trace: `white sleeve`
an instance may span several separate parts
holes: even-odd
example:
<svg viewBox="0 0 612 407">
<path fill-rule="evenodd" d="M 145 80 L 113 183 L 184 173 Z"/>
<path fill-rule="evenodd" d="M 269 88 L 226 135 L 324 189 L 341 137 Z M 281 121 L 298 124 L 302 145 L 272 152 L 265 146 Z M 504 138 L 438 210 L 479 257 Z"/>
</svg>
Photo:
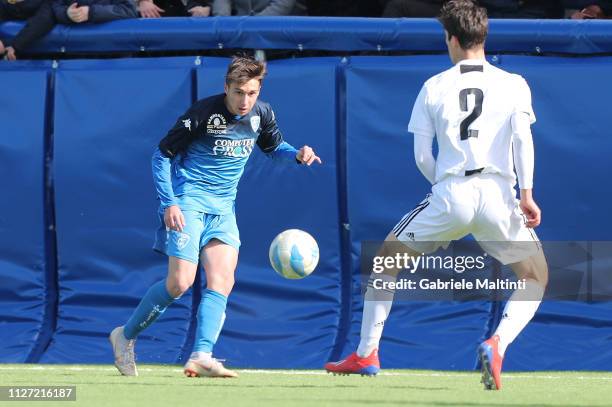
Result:
<svg viewBox="0 0 612 407">
<path fill-rule="evenodd" d="M 524 78 L 518 75 L 518 82 L 515 95 L 516 95 L 515 109 L 515 113 L 524 113 L 528 115 L 530 124 L 535 123 L 536 119 L 535 114 L 532 107 L 532 100 L 530 88 Z"/>
<path fill-rule="evenodd" d="M 421 89 L 414 104 L 408 128 L 409 132 L 431 138 L 434 138 L 435 134 L 435 129 L 434 122 L 431 117 L 428 104 L 427 88 L 425 84 Z"/>
<path fill-rule="evenodd" d="M 435 160 L 432 152 L 433 138 L 419 133 L 415 133 L 414 142 L 414 153 L 416 164 L 420 171 L 431 184 L 435 184 Z"/>
<path fill-rule="evenodd" d="M 520 189 L 533 189 L 534 158 L 534 152 L 532 136 L 530 125 L 531 118 L 526 112 L 515 112 L 512 116 L 511 121 L 514 162 L 517 174 Z"/>
</svg>

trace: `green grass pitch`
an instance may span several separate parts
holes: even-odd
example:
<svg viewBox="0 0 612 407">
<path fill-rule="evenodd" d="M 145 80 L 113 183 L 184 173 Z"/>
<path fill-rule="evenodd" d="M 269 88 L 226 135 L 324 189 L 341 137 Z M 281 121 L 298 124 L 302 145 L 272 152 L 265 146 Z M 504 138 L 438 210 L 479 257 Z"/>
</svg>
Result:
<svg viewBox="0 0 612 407">
<path fill-rule="evenodd" d="M 166 407 L 273 406 L 397 406 L 403 405 L 441 406 L 612 406 L 612 372 L 554 372 L 508 373 L 503 375 L 504 387 L 501 391 L 484 391 L 479 381 L 481 376 L 476 372 L 452 372 L 405 370 L 385 370 L 375 377 L 337 376 L 314 370 L 238 370 L 241 377 L 234 379 L 185 378 L 179 365 L 139 365 L 140 377 L 121 377 L 112 365 L 16 365 L 0 365 L 0 385 L 30 386 L 39 385 L 76 385 L 77 401 L 13 402 L 0 402 L 0 405 L 25 406 L 125 406 Z"/>
</svg>

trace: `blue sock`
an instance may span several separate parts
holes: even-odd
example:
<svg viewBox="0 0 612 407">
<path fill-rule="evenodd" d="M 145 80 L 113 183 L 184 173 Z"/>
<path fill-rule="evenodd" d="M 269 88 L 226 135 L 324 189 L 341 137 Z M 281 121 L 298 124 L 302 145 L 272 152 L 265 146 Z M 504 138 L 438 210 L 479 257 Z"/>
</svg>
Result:
<svg viewBox="0 0 612 407">
<path fill-rule="evenodd" d="M 225 311 L 227 303 L 227 297 L 215 291 L 209 289 L 205 289 L 203 295 L 198 311 L 197 320 L 198 321 L 193 352 L 204 352 L 211 353 L 220 333 L 225 317 Z"/>
<path fill-rule="evenodd" d="M 167 291 L 165 279 L 151 286 L 141 301 L 124 327 L 124 336 L 128 339 L 133 339 L 142 331 L 154 322 L 166 309 L 174 300 Z"/>
</svg>

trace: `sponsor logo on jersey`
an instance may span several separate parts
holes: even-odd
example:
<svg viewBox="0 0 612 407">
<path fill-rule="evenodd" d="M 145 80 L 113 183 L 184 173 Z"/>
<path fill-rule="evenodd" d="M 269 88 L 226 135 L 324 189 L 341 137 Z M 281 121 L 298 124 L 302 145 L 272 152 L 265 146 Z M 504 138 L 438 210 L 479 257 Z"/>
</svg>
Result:
<svg viewBox="0 0 612 407">
<path fill-rule="evenodd" d="M 214 141 L 213 151 L 214 155 L 226 156 L 228 157 L 241 158 L 248 157 L 251 153 L 255 144 L 255 140 L 251 138 L 251 139 L 232 140 L 230 139 L 218 139 Z"/>
<path fill-rule="evenodd" d="M 226 133 L 227 126 L 227 122 L 225 118 L 222 114 L 215 113 L 210 116 L 207 122 L 207 133 L 214 135 L 221 135 Z"/>
<path fill-rule="evenodd" d="M 255 132 L 259 129 L 261 118 L 260 120 L 260 116 L 252 116 L 250 119 L 250 123 L 253 131 Z"/>
<path fill-rule="evenodd" d="M 182 120 L 184 127 L 188 129 L 190 132 L 191 130 L 191 120 L 189 119 L 184 119 L 186 120 Z"/>
</svg>

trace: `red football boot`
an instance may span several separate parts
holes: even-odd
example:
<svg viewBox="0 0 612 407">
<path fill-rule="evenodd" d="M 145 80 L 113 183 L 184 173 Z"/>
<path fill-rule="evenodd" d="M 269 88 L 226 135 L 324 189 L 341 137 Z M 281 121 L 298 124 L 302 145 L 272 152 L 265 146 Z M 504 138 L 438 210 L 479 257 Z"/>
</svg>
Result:
<svg viewBox="0 0 612 407">
<path fill-rule="evenodd" d="M 501 377 L 501 372 L 503 359 L 500 355 L 498 350 L 499 344 L 499 336 L 495 335 L 481 344 L 478 349 L 478 354 L 481 364 L 482 377 L 481 381 L 487 390 L 499 390 L 502 388 Z"/>
<path fill-rule="evenodd" d="M 343 360 L 336 362 L 329 362 L 325 364 L 325 370 L 331 373 L 344 375 L 357 374 L 372 376 L 376 375 L 380 369 L 380 365 L 378 355 L 378 350 L 374 349 L 367 357 L 363 358 L 359 357 L 355 351 Z"/>
</svg>

